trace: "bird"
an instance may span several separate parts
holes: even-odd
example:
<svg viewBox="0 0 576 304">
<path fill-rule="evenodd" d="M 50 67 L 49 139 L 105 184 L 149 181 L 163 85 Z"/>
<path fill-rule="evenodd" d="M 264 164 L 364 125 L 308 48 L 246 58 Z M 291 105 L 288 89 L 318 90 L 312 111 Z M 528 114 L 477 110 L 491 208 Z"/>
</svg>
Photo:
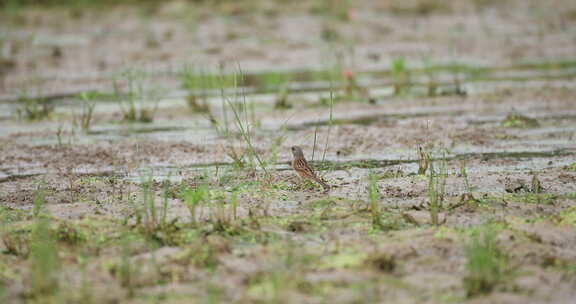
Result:
<svg viewBox="0 0 576 304">
<path fill-rule="evenodd" d="M 309 165 L 304 156 L 302 149 L 298 146 L 292 146 L 291 149 L 294 158 L 291 163 L 292 167 L 301 178 L 306 179 L 312 180 L 318 183 L 323 187 L 326 192 L 330 190 L 330 186 L 317 176 L 313 170 Z"/>
</svg>

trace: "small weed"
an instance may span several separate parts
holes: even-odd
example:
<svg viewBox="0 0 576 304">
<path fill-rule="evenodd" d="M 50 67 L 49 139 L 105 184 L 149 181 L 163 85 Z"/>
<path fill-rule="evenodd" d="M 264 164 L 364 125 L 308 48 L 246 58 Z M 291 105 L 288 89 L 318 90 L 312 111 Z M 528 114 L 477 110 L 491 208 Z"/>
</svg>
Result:
<svg viewBox="0 0 576 304">
<path fill-rule="evenodd" d="M 394 83 L 394 95 L 402 95 L 407 93 L 409 89 L 410 85 L 410 72 L 406 66 L 406 62 L 404 58 L 397 58 L 392 61 L 391 72 Z"/>
<path fill-rule="evenodd" d="M 128 296 L 131 297 L 134 295 L 134 283 L 135 269 L 133 264 L 130 258 L 132 253 L 130 246 L 130 239 L 126 236 L 121 239 L 122 249 L 120 265 L 116 268 L 113 268 L 112 271 L 117 277 L 119 279 L 121 286 L 128 289 Z"/>
<path fill-rule="evenodd" d="M 9 207 L 5 206 L 0 206 L 0 222 L 7 224 L 23 220 L 27 217 L 27 212 L 22 210 Z"/>
<path fill-rule="evenodd" d="M 219 232 L 227 232 L 229 233 L 235 230 L 233 226 L 235 223 L 237 218 L 238 192 L 234 191 L 227 197 L 221 194 L 216 196 L 211 205 L 212 206 L 211 219 L 214 226 L 213 229 Z"/>
<path fill-rule="evenodd" d="M 428 80 L 427 85 L 427 95 L 430 97 L 434 97 L 437 95 L 438 91 L 438 83 L 436 79 L 436 71 L 431 65 L 429 60 L 426 60 L 424 64 L 424 72 L 427 77 Z"/>
<path fill-rule="evenodd" d="M 0 237 L 5 248 L 4 254 L 9 254 L 22 257 L 26 257 L 29 255 L 30 235 L 29 230 L 9 230 L 7 231 L 1 231 Z"/>
<path fill-rule="evenodd" d="M 39 225 L 46 226 L 44 230 L 48 230 L 48 224 L 44 222 L 45 220 L 41 221 L 44 217 L 43 213 L 44 211 L 43 207 L 45 200 L 45 190 L 40 185 L 34 194 L 33 200 L 32 215 L 35 219 L 35 225 L 33 228 L 33 233 L 32 238 L 29 233 L 31 230 L 27 229 L 12 230 L 8 229 L 5 232 L 4 229 L 0 230 L 2 234 L 1 237 L 3 243 L 6 248 L 7 253 L 19 256 L 27 257 L 31 251 L 37 240 L 38 233 L 45 233 L 43 232 L 38 232 Z M 2 208 L 2 219 L 4 219 L 5 214 L 5 210 Z M 44 243 L 43 242 L 38 250 L 44 250 Z M 3 221 L 3 223 L 9 223 L 9 221 Z M 47 242 L 53 240 L 47 238 Z M 49 248 L 45 250 L 51 249 Z"/>
<path fill-rule="evenodd" d="M 465 192 L 460 197 L 460 201 L 456 204 L 451 206 L 449 209 L 453 209 L 462 206 L 466 206 L 470 210 L 474 210 L 478 207 L 481 202 L 475 198 L 472 192 L 472 187 L 470 184 L 466 168 L 466 161 L 461 159 L 460 166 L 460 175 L 464 180 L 465 188 Z"/>
<path fill-rule="evenodd" d="M 176 237 L 176 233 L 179 228 L 175 225 L 178 219 L 177 217 L 168 223 L 167 218 L 168 199 L 169 193 L 168 189 L 169 185 L 167 181 L 163 183 L 162 200 L 161 207 L 159 211 L 156 206 L 155 192 L 153 188 L 153 181 L 151 178 L 141 182 L 141 199 L 140 204 L 136 206 L 136 225 L 146 236 L 163 244 L 173 244 L 177 243 Z"/>
<path fill-rule="evenodd" d="M 246 163 L 245 158 L 246 154 L 244 150 L 242 154 L 241 154 L 237 152 L 237 151 L 234 147 L 230 146 L 226 149 L 226 155 L 232 159 L 235 168 L 240 169 L 241 169 L 245 168 L 247 164 Z"/>
<path fill-rule="evenodd" d="M 56 229 L 56 234 L 55 236 L 56 240 L 67 243 L 67 244 L 74 245 L 78 244 L 84 241 L 85 239 L 84 235 L 78 230 L 78 228 L 69 223 L 63 221 L 58 224 L 58 226 Z"/>
<path fill-rule="evenodd" d="M 492 292 L 497 286 L 505 282 L 507 274 L 507 256 L 498 246 L 496 239 L 497 234 L 493 227 L 489 226 L 485 226 L 473 232 L 472 238 L 465 250 L 467 260 L 466 267 L 467 274 L 464 278 L 463 283 L 468 297 L 472 297 Z"/>
<path fill-rule="evenodd" d="M 284 72 L 265 72 L 255 77 L 254 84 L 261 88 L 262 90 L 269 91 L 277 91 L 275 92 L 287 91 L 291 80 L 292 75 L 288 73 Z M 246 80 L 243 82 L 251 82 Z M 251 76 L 256 76 L 255 74 Z"/>
<path fill-rule="evenodd" d="M 327 197 L 329 198 L 324 198 L 313 201 L 307 204 L 307 207 L 310 208 L 326 208 L 337 204 L 337 203 L 334 199 Z"/>
<path fill-rule="evenodd" d="M 339 33 L 333 24 L 329 23 L 325 23 L 327 24 L 324 24 L 321 32 L 321 39 L 327 42 L 332 42 L 336 41 L 340 38 L 340 34 Z"/>
<path fill-rule="evenodd" d="M 569 171 L 576 172 L 576 162 L 574 163 L 573 163 L 564 167 L 564 170 Z"/>
<path fill-rule="evenodd" d="M 461 74 L 468 71 L 468 74 L 473 74 L 477 77 L 480 72 L 476 71 L 470 71 L 465 67 L 459 64 L 450 64 L 447 68 L 452 76 L 453 84 L 453 91 L 449 92 L 443 92 L 443 95 L 452 95 L 465 96 L 467 95 L 467 91 L 463 89 L 461 78 Z"/>
<path fill-rule="evenodd" d="M 286 136 L 287 130 L 285 125 L 283 125 L 277 134 L 274 138 L 271 147 L 268 149 L 270 150 L 269 155 L 270 155 L 266 161 L 267 164 L 269 164 L 273 165 L 277 163 L 278 159 L 278 154 L 281 149 L 283 149 L 283 144 L 286 138 Z"/>
<path fill-rule="evenodd" d="M 576 207 L 571 207 L 561 212 L 559 216 L 559 221 L 562 225 L 563 224 L 571 225 L 576 228 Z"/>
<path fill-rule="evenodd" d="M 418 175 L 425 175 L 430 163 L 431 159 L 431 157 L 430 152 L 425 152 L 422 147 L 418 147 L 418 153 L 419 157 L 418 162 Z"/>
<path fill-rule="evenodd" d="M 209 198 L 208 196 L 209 194 L 207 186 L 203 185 L 199 185 L 196 189 L 186 189 L 181 192 L 181 196 L 185 205 L 189 211 L 192 224 L 196 224 L 199 219 L 199 209 L 201 208 L 201 204 L 207 202 Z"/>
<path fill-rule="evenodd" d="M 89 132 L 92 122 L 95 105 L 93 99 L 97 97 L 99 93 L 93 92 L 82 92 L 79 96 L 82 102 L 82 105 L 80 114 L 78 117 L 74 116 L 74 125 L 78 125 L 84 132 Z"/>
<path fill-rule="evenodd" d="M 387 254 L 372 254 L 367 258 L 365 262 L 369 265 L 381 272 L 386 273 L 393 273 L 397 268 L 397 262 L 395 257 L 391 255 Z"/>
<path fill-rule="evenodd" d="M 59 279 L 58 279 L 60 264 L 56 243 L 49 227 L 49 222 L 47 218 L 43 217 L 37 217 L 32 233 L 30 248 L 31 272 L 31 296 L 36 299 L 52 299 L 57 295 L 59 288 Z"/>
<path fill-rule="evenodd" d="M 187 102 L 190 109 L 196 112 L 208 112 L 209 109 L 207 103 L 207 99 L 209 95 L 209 91 L 213 90 L 215 85 L 216 81 L 212 75 L 207 73 L 203 70 L 197 70 L 189 66 L 185 66 L 179 74 L 179 77 L 181 82 L 181 86 L 188 91 L 188 95 Z"/>
<path fill-rule="evenodd" d="M 539 179 L 538 179 L 536 174 L 534 174 L 531 181 L 531 190 L 530 188 L 531 193 L 538 194 L 539 194 L 545 191 L 544 190 Z"/>
<path fill-rule="evenodd" d="M 404 172 L 399 168 L 395 169 L 390 169 L 376 175 L 378 180 L 387 179 L 391 179 L 398 178 L 406 176 Z"/>
<path fill-rule="evenodd" d="M 369 255 L 364 252 L 352 250 L 347 250 L 323 257 L 322 263 L 318 265 L 319 269 L 334 269 L 351 268 L 359 266 L 363 264 L 366 260 Z"/>
<path fill-rule="evenodd" d="M 40 187 L 35 191 L 33 200 L 33 204 L 32 215 L 35 217 L 39 217 L 43 211 L 43 207 L 45 200 L 45 191 L 42 186 L 38 186 Z"/>
<path fill-rule="evenodd" d="M 158 91 L 146 88 L 150 85 L 146 83 L 147 75 L 143 72 L 135 70 L 129 70 L 122 73 L 114 82 L 114 98 L 119 105 L 122 113 L 123 120 L 129 122 L 138 122 L 149 123 L 153 121 L 153 116 L 157 109 L 160 95 Z M 126 92 L 122 92 L 121 86 L 124 85 L 126 89 Z M 145 105 L 144 102 L 149 102 L 151 106 Z"/>
<path fill-rule="evenodd" d="M 514 193 L 512 194 L 507 194 L 502 198 L 506 201 L 517 202 L 522 203 L 535 204 L 554 205 L 558 199 L 562 197 L 562 196 L 554 194 L 538 193 Z"/>
<path fill-rule="evenodd" d="M 187 103 L 192 111 L 204 113 L 209 112 L 208 99 L 211 96 L 215 96 L 221 90 L 232 89 L 236 88 L 236 81 L 235 75 L 219 73 L 215 73 L 203 68 L 196 68 L 190 65 L 186 65 L 180 72 L 178 76 L 180 80 L 182 88 L 188 91 Z"/>
<path fill-rule="evenodd" d="M 268 172 L 266 168 L 265 164 L 253 145 L 252 140 L 253 133 L 252 129 L 256 124 L 253 116 L 251 122 L 248 116 L 247 111 L 242 111 L 242 109 L 248 109 L 248 107 L 245 94 L 242 94 L 240 101 L 234 100 L 227 96 L 223 96 L 224 100 L 225 100 L 232 111 L 234 115 L 234 119 L 238 130 L 247 147 L 249 153 L 248 155 L 250 159 L 256 159 L 261 169 L 268 175 Z M 240 69 L 240 82 L 243 82 L 243 75 Z M 252 107 L 252 114 L 254 117 L 254 110 Z M 250 160 L 249 164 L 253 164 L 254 162 Z M 234 99 L 238 99 L 237 95 Z"/>
<path fill-rule="evenodd" d="M 348 100 L 371 100 L 368 90 L 364 87 L 358 84 L 357 75 L 356 73 L 349 69 L 343 69 L 343 85 L 344 97 Z"/>
<path fill-rule="evenodd" d="M 17 111 L 18 117 L 21 119 L 25 119 L 31 121 L 35 121 L 42 120 L 47 118 L 54 112 L 54 107 L 49 101 L 42 99 L 25 98 L 25 97 L 20 99 L 21 107 Z"/>
<path fill-rule="evenodd" d="M 434 162 L 430 161 L 428 180 L 428 188 L 429 210 L 432 224 L 436 226 L 440 224 L 439 219 L 439 211 L 441 210 L 442 206 L 445 196 L 445 190 L 447 174 L 447 167 L 446 154 L 444 151 L 443 157 L 439 162 L 438 169 L 435 169 Z"/>
<path fill-rule="evenodd" d="M 520 114 L 518 113 L 511 113 L 506 116 L 506 118 L 501 122 L 501 126 L 508 128 L 535 128 L 539 126 L 539 124 L 537 120 Z"/>
<path fill-rule="evenodd" d="M 460 176 L 464 179 L 466 191 L 466 193 L 471 193 L 472 191 L 469 181 L 467 172 L 466 167 L 466 161 L 464 160 L 463 159 L 460 163 Z"/>
<path fill-rule="evenodd" d="M 275 109 L 288 109 L 292 108 L 292 106 L 288 101 L 288 87 L 289 86 L 285 85 L 279 89 L 277 94 L 276 97 L 275 103 L 274 105 Z"/>
</svg>

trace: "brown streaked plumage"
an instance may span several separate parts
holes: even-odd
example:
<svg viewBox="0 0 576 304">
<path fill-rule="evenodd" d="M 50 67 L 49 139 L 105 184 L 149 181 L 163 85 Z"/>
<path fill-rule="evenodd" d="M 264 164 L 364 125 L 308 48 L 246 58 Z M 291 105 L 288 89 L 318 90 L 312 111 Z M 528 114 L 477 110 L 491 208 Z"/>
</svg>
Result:
<svg viewBox="0 0 576 304">
<path fill-rule="evenodd" d="M 309 165 L 304 156 L 303 152 L 301 148 L 297 146 L 293 146 L 291 149 L 294 158 L 292 162 L 292 167 L 301 178 L 305 179 L 309 179 L 319 183 L 327 192 L 330 188 L 330 186 L 317 176 L 313 170 Z"/>
</svg>

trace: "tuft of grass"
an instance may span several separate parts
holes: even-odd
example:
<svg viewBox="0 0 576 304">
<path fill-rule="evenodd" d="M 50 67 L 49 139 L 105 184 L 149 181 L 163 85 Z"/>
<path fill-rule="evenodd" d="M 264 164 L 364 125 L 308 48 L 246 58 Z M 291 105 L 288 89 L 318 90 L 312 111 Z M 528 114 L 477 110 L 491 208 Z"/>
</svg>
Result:
<svg viewBox="0 0 576 304">
<path fill-rule="evenodd" d="M 407 66 L 405 59 L 403 57 L 392 60 L 391 73 L 393 79 L 394 85 L 393 83 L 394 89 L 394 95 L 402 95 L 407 93 L 410 87 L 410 72 Z"/>
<path fill-rule="evenodd" d="M 200 185 L 195 188 L 189 188 L 182 190 L 180 196 L 184 205 L 188 208 L 190 215 L 192 227 L 197 228 L 201 228 L 201 224 L 208 224 L 209 229 L 214 232 L 219 232 L 229 234 L 235 234 L 238 227 L 238 214 L 237 210 L 238 204 L 238 196 L 241 190 L 237 189 L 230 192 L 226 192 L 214 190 L 210 190 L 207 185 Z M 203 213 L 206 209 L 208 213 L 205 217 Z"/>
<path fill-rule="evenodd" d="M 428 97 L 433 97 L 437 96 L 438 92 L 438 83 L 436 77 L 436 71 L 431 64 L 429 60 L 425 60 L 424 65 L 424 73 L 427 77 L 428 81 L 427 82 L 427 93 Z"/>
<path fill-rule="evenodd" d="M 17 114 L 19 119 L 23 119 L 31 121 L 37 121 L 46 119 L 54 112 L 54 107 L 48 100 L 36 98 L 38 99 L 23 97 L 18 101 L 21 104 L 19 109 L 17 109 Z"/>
<path fill-rule="evenodd" d="M 136 70 L 127 70 L 119 75 L 113 82 L 113 99 L 119 104 L 122 114 L 123 121 L 132 122 L 138 122 L 149 123 L 153 121 L 153 117 L 157 109 L 160 95 L 158 91 L 147 88 L 150 85 L 146 83 L 147 76 L 144 72 Z M 123 86 L 125 87 L 125 92 L 120 88 Z M 149 105 L 144 104 L 149 103 Z"/>
<path fill-rule="evenodd" d="M 29 257 L 31 265 L 31 283 L 30 296 L 35 299 L 49 302 L 56 301 L 59 289 L 59 275 L 60 263 L 55 238 L 49 227 L 49 219 L 44 216 L 37 216 L 34 225 L 31 235 L 30 244 L 30 253 Z"/>
<path fill-rule="evenodd" d="M 0 206 L 0 222 L 7 224 L 14 222 L 20 221 L 26 218 L 28 212 L 26 212 L 22 210 L 9 207 L 5 206 Z"/>
<path fill-rule="evenodd" d="M 570 225 L 576 228 L 576 206 L 569 208 L 560 212 L 559 219 L 559 223 L 564 224 Z M 576 195 L 573 196 L 576 198 Z"/>
<path fill-rule="evenodd" d="M 393 255 L 387 254 L 380 253 L 376 254 L 372 254 L 366 259 L 365 263 L 371 266 L 375 269 L 381 272 L 386 273 L 393 273 L 398 267 L 398 263 L 396 259 Z"/>
<path fill-rule="evenodd" d="M 288 86 L 286 83 L 285 85 L 284 85 L 278 89 L 278 91 L 276 95 L 275 103 L 274 105 L 275 109 L 288 109 L 292 108 L 292 104 L 289 103 L 288 98 L 289 93 Z"/>
<path fill-rule="evenodd" d="M 241 169 L 245 168 L 247 164 L 245 160 L 245 158 L 246 154 L 244 150 L 241 155 L 234 147 L 230 146 L 226 148 L 226 155 L 232 159 L 235 168 L 240 169 Z"/>
<path fill-rule="evenodd" d="M 200 185 L 194 189 L 184 189 L 181 193 L 182 200 L 184 204 L 187 208 L 190 214 L 191 224 L 196 224 L 199 219 L 201 204 L 207 202 L 209 198 L 208 199 L 209 192 L 208 194 L 208 189 L 206 185 Z"/>
<path fill-rule="evenodd" d="M 565 197 L 569 197 L 555 194 L 539 193 L 511 193 L 504 196 L 506 201 L 510 201 L 519 202 L 530 204 L 535 204 L 554 205 L 559 198 Z"/>
<path fill-rule="evenodd" d="M 78 125 L 84 132 L 90 131 L 91 123 L 92 125 L 93 114 L 95 106 L 93 99 L 97 97 L 99 93 L 89 91 L 87 92 L 82 92 L 79 96 L 82 102 L 82 105 L 79 117 L 74 116 L 74 125 Z"/>
<path fill-rule="evenodd" d="M 428 188 L 429 210 L 432 224 L 436 226 L 440 224 L 439 219 L 439 213 L 442 208 L 443 203 L 445 196 L 445 190 L 447 174 L 447 165 L 446 154 L 447 153 L 443 152 L 443 157 L 439 161 L 437 170 L 435 167 L 433 161 L 430 161 L 429 169 L 428 182 Z"/>
<path fill-rule="evenodd" d="M 431 159 L 431 157 L 430 152 L 424 151 L 422 147 L 420 147 L 422 146 L 418 147 L 418 157 L 419 155 L 418 164 L 418 175 L 425 175 L 430 163 Z"/>
<path fill-rule="evenodd" d="M 8 254 L 23 257 L 27 257 L 29 254 L 30 236 L 29 231 L 21 230 L 15 230 L 5 229 L 8 231 L 0 231 L 1 233 L 0 237 L 5 248 L 4 254 Z"/>
<path fill-rule="evenodd" d="M 250 75 L 255 78 L 253 82 L 263 91 L 275 91 L 279 92 L 285 89 L 287 89 L 292 77 L 292 74 L 285 72 L 266 72 L 256 75 Z M 244 82 L 250 83 L 250 81 L 246 81 Z"/>
<path fill-rule="evenodd" d="M 534 128 L 539 127 L 539 124 L 537 120 L 514 112 L 515 113 L 509 113 L 506 117 L 501 123 L 501 126 L 508 128 Z"/>
<path fill-rule="evenodd" d="M 530 188 L 531 193 L 538 194 L 542 193 L 544 192 L 544 188 L 542 187 L 541 183 L 536 174 L 534 174 L 531 181 L 531 190 Z"/>
<path fill-rule="evenodd" d="M 156 193 L 153 188 L 154 184 L 152 179 L 148 178 L 142 182 L 140 187 L 141 197 L 140 203 L 136 205 L 136 225 L 145 236 L 162 244 L 166 244 L 171 245 L 177 243 L 176 237 L 176 233 L 178 229 L 176 223 L 178 219 L 177 217 L 168 223 L 167 218 L 169 189 L 168 181 L 163 183 L 162 200 L 160 209 L 159 211 L 156 205 Z"/>
<path fill-rule="evenodd" d="M 238 191 L 233 191 L 228 197 L 224 194 L 216 195 L 211 205 L 212 208 L 211 213 L 211 219 L 213 226 L 214 231 L 231 233 L 235 231 L 234 225 L 237 219 Z"/>
<path fill-rule="evenodd" d="M 576 172 L 576 162 L 574 163 L 573 163 L 564 167 L 563 169 L 567 171 L 569 171 Z"/>
<path fill-rule="evenodd" d="M 322 157 L 322 163 L 324 163 L 326 156 L 326 155 L 330 141 L 330 136 L 334 121 L 334 117 L 333 112 L 334 104 L 333 83 L 332 79 L 330 79 L 330 95 L 329 111 L 328 124 L 328 128 L 326 136 L 326 140 L 324 146 Z"/>
<path fill-rule="evenodd" d="M 478 229 L 474 232 L 470 241 L 465 248 L 465 253 L 467 261 L 466 266 L 466 275 L 462 281 L 468 297 L 473 297 L 490 293 L 499 285 L 505 282 L 508 274 L 507 260 L 507 256 L 498 246 L 496 238 L 497 234 L 494 227 L 487 225 Z"/>
<path fill-rule="evenodd" d="M 36 217 L 40 216 L 43 210 L 43 206 L 45 201 L 45 192 L 44 188 L 41 186 L 34 192 L 33 203 L 32 214 L 35 218 Z"/>
<path fill-rule="evenodd" d="M 178 75 L 181 83 L 181 87 L 188 91 L 188 96 L 187 101 L 189 108 L 195 112 L 207 113 L 209 109 L 207 102 L 207 98 L 211 95 L 211 92 L 217 88 L 216 85 L 218 81 L 215 74 L 208 73 L 203 69 L 197 69 L 187 64 L 180 72 Z"/>
<path fill-rule="evenodd" d="M 64 242 L 71 245 L 75 245 L 81 243 L 85 240 L 85 237 L 78 228 L 67 222 L 63 221 L 58 224 L 55 233 L 55 238 L 59 241 Z"/>
<path fill-rule="evenodd" d="M 130 239 L 125 235 L 121 240 L 122 250 L 120 264 L 117 269 L 115 267 L 112 273 L 116 275 L 120 282 L 121 286 L 128 289 L 128 297 L 134 297 L 134 290 L 135 286 L 134 281 L 135 271 L 134 266 L 131 260 L 132 251 L 130 247 Z"/>
<path fill-rule="evenodd" d="M 242 91 L 240 96 L 236 96 L 232 97 L 223 95 L 223 97 L 229 107 L 232 111 L 237 129 L 246 145 L 250 162 L 249 163 L 252 167 L 253 171 L 255 169 L 254 162 L 251 160 L 255 159 L 260 167 L 266 175 L 269 175 L 264 162 L 254 147 L 252 139 L 253 133 L 252 128 L 257 124 L 254 120 L 255 115 L 254 110 L 252 106 L 252 120 L 248 115 L 248 106 L 245 93 Z M 239 71 L 240 83 L 244 82 L 242 71 L 239 66 Z"/>
<path fill-rule="evenodd" d="M 469 182 L 469 180 L 466 168 L 466 161 L 464 160 L 463 159 L 460 163 L 460 175 L 464 180 L 466 191 L 468 194 L 472 193 L 472 188 Z"/>
</svg>

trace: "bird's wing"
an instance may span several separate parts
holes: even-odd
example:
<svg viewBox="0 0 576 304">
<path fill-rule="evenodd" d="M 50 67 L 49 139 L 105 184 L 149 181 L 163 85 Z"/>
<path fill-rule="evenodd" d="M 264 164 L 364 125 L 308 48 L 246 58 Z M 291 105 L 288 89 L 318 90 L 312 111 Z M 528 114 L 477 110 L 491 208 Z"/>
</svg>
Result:
<svg viewBox="0 0 576 304">
<path fill-rule="evenodd" d="M 317 178 L 316 175 L 305 159 L 298 159 L 294 161 L 293 165 L 295 170 L 299 171 L 311 178 Z"/>
</svg>

